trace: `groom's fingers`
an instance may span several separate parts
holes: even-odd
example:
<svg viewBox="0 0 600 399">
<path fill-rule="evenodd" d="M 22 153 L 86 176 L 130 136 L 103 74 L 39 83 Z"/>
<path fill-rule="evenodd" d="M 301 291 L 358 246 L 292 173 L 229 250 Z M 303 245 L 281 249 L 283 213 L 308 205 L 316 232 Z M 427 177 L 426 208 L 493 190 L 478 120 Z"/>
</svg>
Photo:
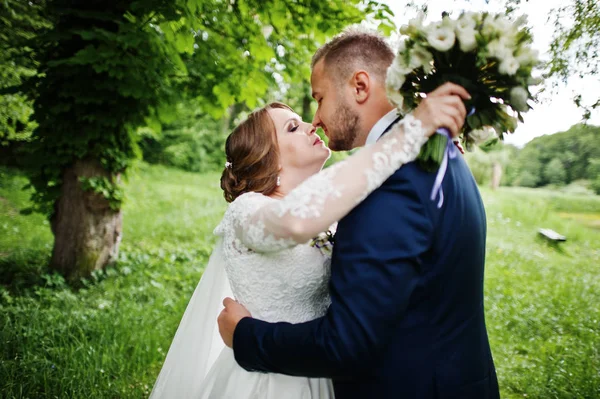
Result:
<svg viewBox="0 0 600 399">
<path fill-rule="evenodd" d="M 226 297 L 223 301 L 223 306 L 226 308 L 234 303 L 236 303 L 232 298 L 228 297 Z"/>
</svg>

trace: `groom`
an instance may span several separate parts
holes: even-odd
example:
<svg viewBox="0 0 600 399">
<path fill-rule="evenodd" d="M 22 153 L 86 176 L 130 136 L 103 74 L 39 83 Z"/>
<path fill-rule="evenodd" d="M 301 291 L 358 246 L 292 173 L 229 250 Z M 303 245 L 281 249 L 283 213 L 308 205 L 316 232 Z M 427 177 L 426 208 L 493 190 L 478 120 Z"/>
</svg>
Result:
<svg viewBox="0 0 600 399">
<path fill-rule="evenodd" d="M 226 307 L 219 317 L 220 332 L 227 345 L 233 347 L 237 362 L 248 371 L 272 372 L 298 376 L 333 378 L 336 399 L 367 398 L 431 399 L 436 398 L 499 399 L 498 385 L 484 320 L 483 291 L 486 227 L 485 212 L 475 181 L 461 156 L 450 161 L 442 186 L 445 200 L 441 208 L 430 197 L 436 174 L 426 172 L 413 163 L 405 165 L 342 220 L 338 224 L 333 255 L 330 286 L 331 305 L 324 317 L 302 324 L 270 323 L 251 318 L 247 310 L 229 298 L 224 301 Z M 313 57 L 311 83 L 314 97 L 319 105 L 313 124 L 323 127 L 332 150 L 347 150 L 377 141 L 397 120 L 396 109 L 387 101 L 384 84 L 387 67 L 391 64 L 394 54 L 382 38 L 368 32 L 346 31 L 319 49 Z M 460 92 L 462 88 L 447 84 L 441 91 Z"/>
</svg>

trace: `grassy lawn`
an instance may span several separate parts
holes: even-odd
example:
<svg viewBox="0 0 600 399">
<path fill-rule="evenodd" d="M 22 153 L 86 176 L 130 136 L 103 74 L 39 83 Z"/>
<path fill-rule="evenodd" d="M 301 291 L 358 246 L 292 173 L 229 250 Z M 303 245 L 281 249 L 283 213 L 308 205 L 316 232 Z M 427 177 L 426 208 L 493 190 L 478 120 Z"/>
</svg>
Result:
<svg viewBox="0 0 600 399">
<path fill-rule="evenodd" d="M 21 216 L 18 211 L 28 205 L 28 194 L 20 189 L 27 181 L 14 170 L 0 168 L 0 389 L 2 398 L 138 398 L 148 396 L 180 318 L 200 276 L 213 244 L 212 232 L 226 207 L 218 185 L 219 174 L 200 175 L 141 164 L 131 176 L 127 186 L 128 199 L 124 208 L 124 238 L 118 264 L 91 277 L 78 292 L 68 288 L 60 277 L 47 271 L 43 266 L 50 256 L 52 238 L 48 224 L 41 215 Z M 549 191 L 505 188 L 496 192 L 482 189 L 488 217 L 488 236 L 486 282 L 486 307 L 488 328 L 504 398 L 600 398 L 600 295 L 600 197 L 559 193 Z M 551 228 L 566 236 L 568 241 L 557 247 L 548 244 L 536 235 L 539 227 Z"/>
</svg>

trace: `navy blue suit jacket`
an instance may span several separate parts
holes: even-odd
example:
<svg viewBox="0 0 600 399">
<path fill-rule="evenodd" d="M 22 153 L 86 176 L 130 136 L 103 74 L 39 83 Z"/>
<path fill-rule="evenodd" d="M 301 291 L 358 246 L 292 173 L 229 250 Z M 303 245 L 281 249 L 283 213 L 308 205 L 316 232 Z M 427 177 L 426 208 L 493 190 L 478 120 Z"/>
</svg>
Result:
<svg viewBox="0 0 600 399">
<path fill-rule="evenodd" d="M 445 202 L 441 209 L 429 198 L 436 173 L 426 173 L 414 163 L 405 165 L 339 223 L 335 239 L 330 286 L 331 305 L 325 317 L 301 324 L 270 323 L 250 318 L 242 319 L 235 330 L 233 343 L 236 361 L 246 370 L 278 373 L 300 376 L 332 378 L 337 399 L 366 398 L 426 399 L 430 398 L 499 399 L 498 385 L 484 320 L 483 287 L 486 234 L 485 212 L 477 186 L 463 158 L 459 156 L 450 162 L 443 184 Z"/>
</svg>

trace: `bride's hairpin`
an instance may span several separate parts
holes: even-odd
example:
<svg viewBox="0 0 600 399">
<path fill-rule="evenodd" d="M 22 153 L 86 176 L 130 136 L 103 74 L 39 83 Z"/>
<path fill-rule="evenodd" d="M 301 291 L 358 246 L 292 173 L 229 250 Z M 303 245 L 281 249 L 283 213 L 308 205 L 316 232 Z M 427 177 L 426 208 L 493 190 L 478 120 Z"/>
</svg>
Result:
<svg viewBox="0 0 600 399">
<path fill-rule="evenodd" d="M 231 169 L 233 165 L 231 162 L 227 161 L 225 163 L 225 167 Z"/>
</svg>

